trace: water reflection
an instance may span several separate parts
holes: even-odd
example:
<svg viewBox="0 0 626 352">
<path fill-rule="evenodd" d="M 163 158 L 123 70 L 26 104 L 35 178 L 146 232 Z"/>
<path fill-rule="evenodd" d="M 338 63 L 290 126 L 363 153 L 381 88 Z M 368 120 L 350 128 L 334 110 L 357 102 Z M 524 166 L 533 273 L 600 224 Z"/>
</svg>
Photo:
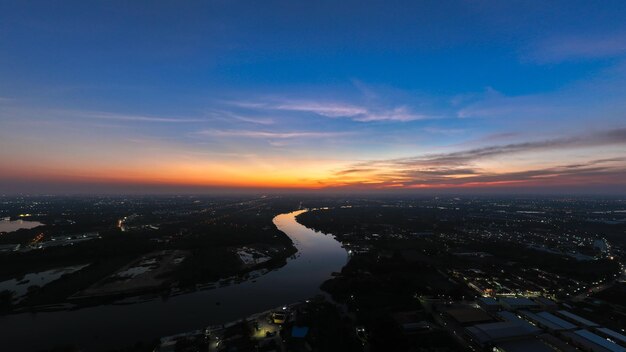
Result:
<svg viewBox="0 0 626 352">
<path fill-rule="evenodd" d="M 39 272 L 29 273 L 20 277 L 0 282 L 0 292 L 6 290 L 14 292 L 14 298 L 19 299 L 28 292 L 28 288 L 32 286 L 37 286 L 41 287 L 60 278 L 65 274 L 69 274 L 80 270 L 89 264 L 83 265 L 57 268 Z"/>
<path fill-rule="evenodd" d="M 73 343 L 88 350 L 101 350 L 191 330 L 211 324 L 222 323 L 288 303 L 306 299 L 319 293 L 319 286 L 335 271 L 339 271 L 347 261 L 347 253 L 333 237 L 316 232 L 296 222 L 295 217 L 303 210 L 276 216 L 273 223 L 293 240 L 298 250 L 297 255 L 288 261 L 285 266 L 252 280 L 233 285 L 176 296 L 165 300 L 155 300 L 127 305 L 108 305 L 69 311 L 22 314 L 0 317 L 0 328 L 7 339 L 2 345 L 14 350 L 35 350 L 61 344 Z M 30 338 L 33 331 L 37 331 L 37 339 Z"/>
<path fill-rule="evenodd" d="M 30 229 L 39 226 L 43 225 L 42 223 L 35 221 L 15 220 L 11 221 L 11 220 L 2 219 L 4 220 L 0 220 L 0 232 L 9 232 L 16 231 L 20 229 Z"/>
</svg>

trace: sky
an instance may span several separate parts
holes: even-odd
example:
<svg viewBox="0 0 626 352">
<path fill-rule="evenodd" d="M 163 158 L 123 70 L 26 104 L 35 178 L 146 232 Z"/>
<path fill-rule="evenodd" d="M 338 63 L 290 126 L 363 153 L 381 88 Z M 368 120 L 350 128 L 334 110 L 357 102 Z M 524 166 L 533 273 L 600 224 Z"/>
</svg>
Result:
<svg viewBox="0 0 626 352">
<path fill-rule="evenodd" d="M 0 194 L 27 193 L 205 191 L 231 189 L 357 191 L 494 191 L 626 194 L 626 2 L 622 1 L 295 1 L 0 1 Z"/>
</svg>

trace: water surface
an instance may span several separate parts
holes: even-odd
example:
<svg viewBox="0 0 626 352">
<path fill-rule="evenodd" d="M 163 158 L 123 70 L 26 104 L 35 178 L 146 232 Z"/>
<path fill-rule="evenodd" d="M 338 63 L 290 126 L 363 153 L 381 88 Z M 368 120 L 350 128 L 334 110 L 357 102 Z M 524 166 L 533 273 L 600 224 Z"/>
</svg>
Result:
<svg viewBox="0 0 626 352">
<path fill-rule="evenodd" d="M 330 277 L 332 272 L 341 270 L 347 260 L 347 253 L 333 236 L 320 233 L 307 228 L 296 221 L 295 217 L 306 210 L 275 216 L 273 223 L 291 238 L 298 250 L 296 256 L 288 260 L 286 265 L 257 278 L 237 284 L 182 295 L 163 300 L 156 300 L 128 305 L 106 305 L 76 310 L 0 316 L 0 330 L 2 334 L 2 346 L 8 350 L 31 351 L 63 344 L 74 344 L 89 351 L 97 351 L 131 344 L 177 333 L 201 328 L 208 325 L 226 322 L 288 303 L 306 299 L 320 293 L 319 285 Z"/>
<path fill-rule="evenodd" d="M 45 225 L 41 223 L 36 221 L 27 221 L 19 219 L 11 221 L 12 220 L 6 220 L 2 219 L 4 220 L 0 220 L 0 232 L 11 232 L 16 231 L 20 229 L 30 229 L 38 226 Z"/>
<path fill-rule="evenodd" d="M 75 266 L 63 267 L 46 270 L 47 271 L 29 273 L 20 277 L 0 282 L 0 292 L 6 290 L 12 291 L 15 295 L 14 298 L 19 298 L 27 293 L 29 286 L 37 286 L 42 287 L 51 282 L 60 278 L 65 274 L 70 274 L 79 270 L 87 266 L 89 264 Z"/>
</svg>

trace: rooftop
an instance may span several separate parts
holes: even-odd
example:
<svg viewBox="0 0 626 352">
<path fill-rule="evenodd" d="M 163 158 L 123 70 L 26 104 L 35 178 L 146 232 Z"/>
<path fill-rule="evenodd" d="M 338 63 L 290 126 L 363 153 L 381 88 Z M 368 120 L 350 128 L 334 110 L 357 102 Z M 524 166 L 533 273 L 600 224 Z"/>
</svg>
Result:
<svg viewBox="0 0 626 352">
<path fill-rule="evenodd" d="M 534 313 L 527 311 L 520 312 L 526 317 L 534 322 L 547 328 L 551 330 L 559 331 L 562 330 L 571 330 L 576 328 L 576 326 L 554 315 L 547 312 Z"/>
<path fill-rule="evenodd" d="M 562 316 L 571 320 L 579 324 L 580 325 L 587 327 L 595 327 L 599 326 L 598 324 L 581 317 L 568 311 L 562 310 L 558 310 L 557 313 Z"/>
<path fill-rule="evenodd" d="M 467 331 L 476 338 L 479 343 L 483 344 L 488 342 L 499 341 L 520 337 L 531 336 L 540 332 L 541 330 L 530 325 L 523 325 L 518 322 L 505 321 L 507 322 L 498 322 L 494 323 L 480 324 L 467 328 Z"/>
<path fill-rule="evenodd" d="M 537 352 L 554 352 L 554 349 L 542 341 L 538 339 L 534 338 L 518 340 L 511 341 L 501 342 L 495 345 L 500 350 L 506 352 L 526 352 L 530 351 Z"/>
<path fill-rule="evenodd" d="M 523 297 L 502 297 L 504 298 L 500 298 L 500 302 L 507 305 L 511 307 L 520 307 L 537 306 L 537 303 L 527 298 Z"/>
<path fill-rule="evenodd" d="M 548 306 L 558 306 L 556 302 L 555 302 L 550 299 L 543 297 L 536 297 L 534 300 L 541 305 Z"/>
<path fill-rule="evenodd" d="M 491 297 L 479 297 L 478 300 L 481 303 L 485 305 L 491 305 L 495 306 L 499 305 L 499 304 L 497 300 Z"/>
<path fill-rule="evenodd" d="M 616 352 L 626 352 L 626 348 L 624 348 L 618 345 L 587 330 L 582 329 L 580 330 L 574 331 L 574 335 L 575 334 L 609 351 Z"/>
<path fill-rule="evenodd" d="M 462 324 L 471 323 L 475 323 L 491 321 L 493 320 L 491 316 L 481 309 L 475 308 L 459 308 L 455 309 L 450 309 L 445 312 L 458 322 Z"/>
<path fill-rule="evenodd" d="M 598 328 L 597 330 L 603 333 L 611 338 L 619 341 L 622 343 L 626 343 L 626 336 L 610 329 L 606 328 Z"/>
</svg>

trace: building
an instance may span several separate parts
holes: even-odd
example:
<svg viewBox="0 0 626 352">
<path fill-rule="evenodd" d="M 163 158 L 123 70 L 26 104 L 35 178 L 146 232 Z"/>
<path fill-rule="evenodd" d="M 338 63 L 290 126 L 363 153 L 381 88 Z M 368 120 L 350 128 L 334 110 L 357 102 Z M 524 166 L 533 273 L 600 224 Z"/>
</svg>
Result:
<svg viewBox="0 0 626 352">
<path fill-rule="evenodd" d="M 479 297 L 477 300 L 478 305 L 483 309 L 486 311 L 491 312 L 498 311 L 502 308 L 501 307 L 500 303 L 495 299 L 491 297 Z"/>
<path fill-rule="evenodd" d="M 565 319 L 581 327 L 590 328 L 600 327 L 597 323 L 593 322 L 579 316 L 568 311 L 562 310 L 560 310 L 556 312 L 556 314 Z"/>
<path fill-rule="evenodd" d="M 564 352 L 580 352 L 579 349 L 569 344 L 563 340 L 556 337 L 552 335 L 546 333 L 538 336 L 542 341 L 551 346 L 557 351 Z"/>
<path fill-rule="evenodd" d="M 490 322 L 494 320 L 492 317 L 483 310 L 478 308 L 458 308 L 454 309 L 449 309 L 444 312 L 462 326 L 466 326 L 481 323 Z"/>
<path fill-rule="evenodd" d="M 572 332 L 565 332 L 563 336 L 578 347 L 584 350 L 594 352 L 626 352 L 626 348 L 618 345 L 602 337 L 584 329 L 580 329 Z"/>
<path fill-rule="evenodd" d="M 520 318 L 515 314 L 510 312 L 499 312 L 497 316 L 505 321 L 500 322 L 474 325 L 466 329 L 467 333 L 473 341 L 482 346 L 493 345 L 508 341 L 527 339 L 532 338 L 539 334 L 543 331 L 524 320 Z"/>
<path fill-rule="evenodd" d="M 558 317 L 548 312 L 541 312 L 535 313 L 528 311 L 524 310 L 519 313 L 533 323 L 538 326 L 550 332 L 556 332 L 568 330 L 573 330 L 577 328 L 577 326 Z"/>
<path fill-rule="evenodd" d="M 496 344 L 493 349 L 494 352 L 530 352 L 528 351 L 537 352 L 554 352 L 554 349 L 543 341 L 539 339 L 535 338 L 530 338 L 528 339 L 516 340 L 501 342 Z"/>
<path fill-rule="evenodd" d="M 626 346 L 626 336 L 610 329 L 606 328 L 597 328 L 596 331 L 598 334 L 603 336 L 623 346 Z"/>
<path fill-rule="evenodd" d="M 533 299 L 539 306 L 542 310 L 550 311 L 552 312 L 557 311 L 559 307 L 557 303 L 552 300 L 549 299 L 544 297 L 537 297 Z"/>
<path fill-rule="evenodd" d="M 522 325 L 516 322 L 498 322 L 494 323 L 480 324 L 467 328 L 466 330 L 472 341 L 473 341 L 482 346 L 490 345 L 508 341 L 524 339 L 532 337 L 539 334 L 541 330 L 529 324 L 527 325 Z"/>
<path fill-rule="evenodd" d="M 529 309 L 536 309 L 540 306 L 536 302 L 524 297 L 504 297 L 499 299 L 502 306 L 506 309 L 510 310 Z"/>
</svg>

